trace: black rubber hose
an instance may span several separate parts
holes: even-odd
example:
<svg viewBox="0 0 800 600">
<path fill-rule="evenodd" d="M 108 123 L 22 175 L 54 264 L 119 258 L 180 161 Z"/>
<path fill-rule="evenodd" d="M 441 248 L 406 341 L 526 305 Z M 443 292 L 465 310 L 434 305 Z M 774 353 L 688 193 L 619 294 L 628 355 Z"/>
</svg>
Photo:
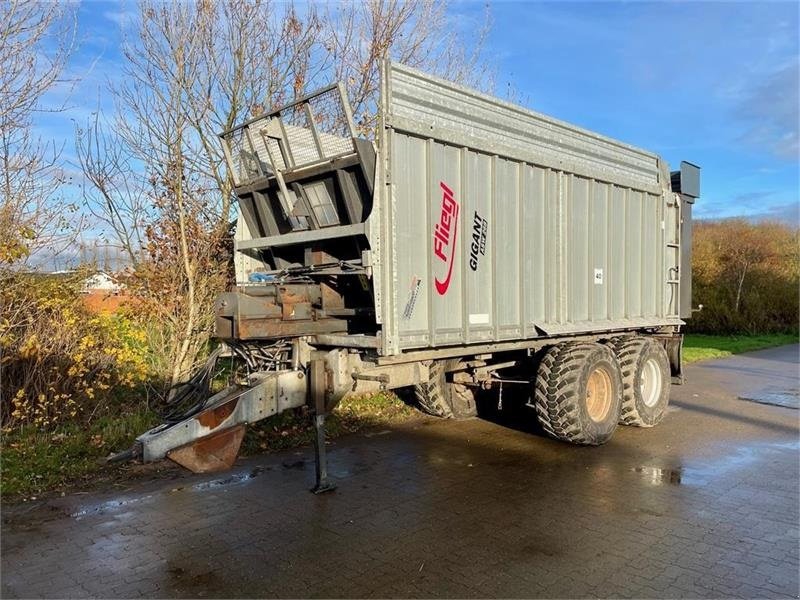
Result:
<svg viewBox="0 0 800 600">
<path fill-rule="evenodd" d="M 189 380 L 176 384 L 170 388 L 170 395 L 166 408 L 161 415 L 165 423 L 175 423 L 187 419 L 202 410 L 211 396 L 211 386 L 217 361 L 222 352 L 221 347 L 213 351 L 206 362 Z"/>
<path fill-rule="evenodd" d="M 138 456 L 138 454 L 135 449 L 135 446 L 129 449 L 112 455 L 106 458 L 106 463 L 111 463 L 124 462 L 132 460 Z"/>
</svg>

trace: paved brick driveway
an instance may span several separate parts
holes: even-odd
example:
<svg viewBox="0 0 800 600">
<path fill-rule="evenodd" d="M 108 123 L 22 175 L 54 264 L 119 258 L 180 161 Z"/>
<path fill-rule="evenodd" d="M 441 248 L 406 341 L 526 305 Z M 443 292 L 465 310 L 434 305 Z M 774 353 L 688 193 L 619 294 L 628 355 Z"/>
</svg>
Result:
<svg viewBox="0 0 800 600">
<path fill-rule="evenodd" d="M 653 430 L 621 428 L 607 447 L 577 448 L 483 419 L 460 423 L 425 420 L 398 429 L 343 439 L 331 446 L 332 470 L 340 486 L 334 494 L 316 497 L 307 492 L 314 478 L 310 451 L 292 452 L 245 461 L 230 475 L 145 483 L 124 495 L 72 496 L 33 506 L 4 507 L 2 535 L 2 597 L 240 597 L 244 596 L 341 597 L 423 596 L 428 597 L 798 597 L 798 528 L 800 517 L 798 410 L 737 399 L 744 392 L 775 385 L 797 393 L 798 346 L 792 346 L 689 368 L 689 384 L 673 388 L 673 408 L 663 423 Z"/>
</svg>

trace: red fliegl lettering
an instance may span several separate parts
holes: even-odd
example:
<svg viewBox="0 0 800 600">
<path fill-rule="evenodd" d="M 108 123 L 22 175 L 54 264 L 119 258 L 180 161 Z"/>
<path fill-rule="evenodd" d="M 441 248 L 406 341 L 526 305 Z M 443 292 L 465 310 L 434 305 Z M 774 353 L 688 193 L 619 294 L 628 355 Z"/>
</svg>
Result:
<svg viewBox="0 0 800 600">
<path fill-rule="evenodd" d="M 456 243 L 458 230 L 457 226 L 460 207 L 454 196 L 453 192 L 444 182 L 440 182 L 440 187 L 442 191 L 442 202 L 439 222 L 434 226 L 433 245 L 434 253 L 446 266 L 446 276 L 444 281 L 435 276 L 435 286 L 439 295 L 443 295 L 447 292 L 451 280 L 455 256 Z"/>
</svg>

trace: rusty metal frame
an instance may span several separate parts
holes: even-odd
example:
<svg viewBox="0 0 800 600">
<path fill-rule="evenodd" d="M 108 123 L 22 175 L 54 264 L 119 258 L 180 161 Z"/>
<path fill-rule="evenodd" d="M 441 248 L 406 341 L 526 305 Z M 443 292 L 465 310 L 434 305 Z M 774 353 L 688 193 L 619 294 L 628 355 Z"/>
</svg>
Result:
<svg viewBox="0 0 800 600">
<path fill-rule="evenodd" d="M 201 444 L 211 436 L 220 434 L 238 426 L 263 419 L 288 409 L 303 406 L 306 402 L 307 385 L 302 371 L 278 371 L 280 372 L 254 374 L 248 386 L 232 385 L 211 398 L 204 409 L 186 420 L 176 423 L 162 424 L 139 436 L 136 441 L 143 462 L 150 462 L 169 457 L 171 451 L 183 448 L 190 444 Z M 204 448 L 196 447 L 194 451 L 198 456 L 194 459 L 197 465 L 204 460 L 199 454 Z M 189 453 L 183 452 L 174 457 L 179 464 Z"/>
</svg>

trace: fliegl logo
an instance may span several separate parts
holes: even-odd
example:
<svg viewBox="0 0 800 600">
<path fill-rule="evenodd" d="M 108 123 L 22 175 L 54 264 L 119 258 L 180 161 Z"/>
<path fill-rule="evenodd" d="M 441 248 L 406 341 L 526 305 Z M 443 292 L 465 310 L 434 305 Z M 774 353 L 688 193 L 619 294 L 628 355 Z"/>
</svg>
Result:
<svg viewBox="0 0 800 600">
<path fill-rule="evenodd" d="M 436 289 L 439 295 L 445 295 L 449 287 L 454 266 L 458 228 L 458 220 L 460 209 L 459 205 L 454 196 L 453 192 L 444 182 L 440 182 L 440 187 L 442 191 L 442 201 L 439 222 L 434 226 L 433 243 L 434 254 L 445 264 L 446 277 L 442 280 L 436 275 L 435 280 Z"/>
</svg>

